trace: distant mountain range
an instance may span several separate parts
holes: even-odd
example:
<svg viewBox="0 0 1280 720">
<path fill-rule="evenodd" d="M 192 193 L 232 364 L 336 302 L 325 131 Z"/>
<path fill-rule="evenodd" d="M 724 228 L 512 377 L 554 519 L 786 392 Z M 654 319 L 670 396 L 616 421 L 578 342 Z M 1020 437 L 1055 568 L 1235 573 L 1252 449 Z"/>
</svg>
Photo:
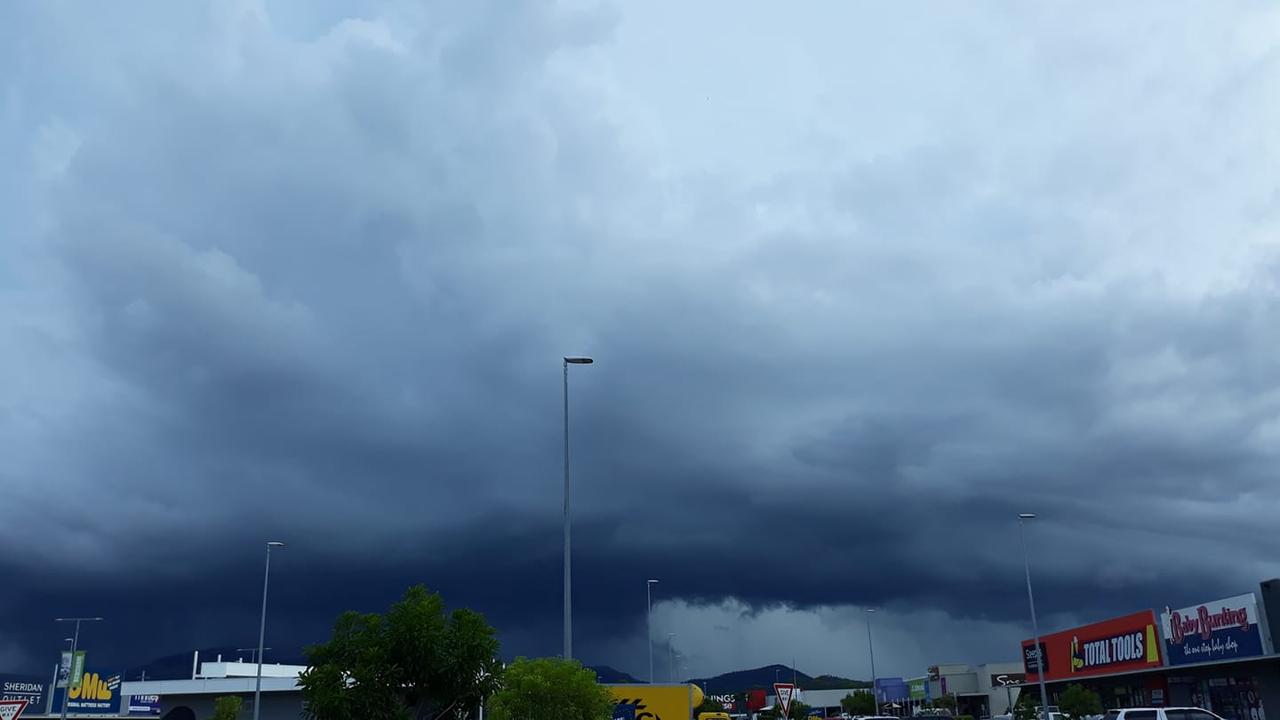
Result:
<svg viewBox="0 0 1280 720">
<path fill-rule="evenodd" d="M 586 666 L 597 673 L 598 682 L 610 684 L 639 684 L 644 682 L 627 673 L 618 670 L 609 666 L 601 665 L 595 666 Z"/>
<path fill-rule="evenodd" d="M 716 695 L 743 692 L 752 689 L 771 689 L 775 682 L 795 682 L 800 689 L 811 690 L 871 687 L 871 682 L 850 679 L 832 675 L 811 676 L 784 665 L 775 664 L 753 669 L 736 671 L 708 678 L 695 678 L 687 681 L 704 688 L 707 693 Z"/>
<path fill-rule="evenodd" d="M 776 664 L 753 669 L 736 671 L 705 678 L 695 678 L 684 681 L 703 687 L 710 694 L 723 694 L 738 693 L 753 689 L 771 689 L 775 681 L 797 683 L 801 689 L 815 690 L 822 689 L 871 687 L 869 682 L 830 675 L 811 676 L 784 665 Z M 134 681 L 145 675 L 148 680 L 183 679 L 192 677 L 193 653 L 189 651 L 161 657 L 127 670 L 124 679 Z M 223 661 L 250 660 L 251 653 L 238 650 L 232 646 L 200 648 L 199 659 L 200 663 L 217 661 L 220 656 Z M 637 684 L 645 682 L 627 673 L 605 665 L 588 666 L 596 673 L 600 683 Z M 268 652 L 265 659 L 272 664 L 305 664 L 305 658 L 298 656 L 276 656 Z"/>
</svg>

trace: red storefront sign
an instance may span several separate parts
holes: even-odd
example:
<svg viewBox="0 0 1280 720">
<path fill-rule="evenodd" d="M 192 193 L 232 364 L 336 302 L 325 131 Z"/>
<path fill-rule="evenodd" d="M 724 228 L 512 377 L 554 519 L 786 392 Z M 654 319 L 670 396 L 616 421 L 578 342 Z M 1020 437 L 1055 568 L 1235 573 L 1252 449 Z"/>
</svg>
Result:
<svg viewBox="0 0 1280 720">
<path fill-rule="evenodd" d="M 1149 610 L 1040 637 L 1045 662 L 1045 679 L 1050 681 L 1162 666 L 1161 645 L 1156 632 L 1156 621 L 1153 613 Z M 1022 642 L 1026 680 L 1031 683 L 1038 680 L 1039 663 L 1032 639 L 1027 639 Z"/>
</svg>

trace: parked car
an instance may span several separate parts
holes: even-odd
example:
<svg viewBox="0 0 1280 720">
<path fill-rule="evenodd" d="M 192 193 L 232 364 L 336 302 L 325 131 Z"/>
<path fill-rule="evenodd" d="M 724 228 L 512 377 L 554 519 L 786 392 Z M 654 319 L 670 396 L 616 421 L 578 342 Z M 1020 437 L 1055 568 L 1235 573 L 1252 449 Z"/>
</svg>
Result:
<svg viewBox="0 0 1280 720">
<path fill-rule="evenodd" d="M 1179 707 L 1157 708 L 1147 707 L 1149 708 L 1131 708 L 1110 710 L 1103 715 L 1103 720 L 1223 720 L 1220 716 L 1198 707 Z"/>
</svg>

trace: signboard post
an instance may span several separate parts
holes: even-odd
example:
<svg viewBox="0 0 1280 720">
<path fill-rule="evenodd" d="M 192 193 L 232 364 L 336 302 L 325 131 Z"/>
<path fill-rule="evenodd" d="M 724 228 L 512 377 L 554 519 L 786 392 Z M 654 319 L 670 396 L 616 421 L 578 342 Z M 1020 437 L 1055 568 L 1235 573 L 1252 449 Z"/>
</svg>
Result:
<svg viewBox="0 0 1280 720">
<path fill-rule="evenodd" d="M 789 712 L 795 689 L 795 685 L 790 683 L 775 683 L 774 688 L 778 706 L 782 709 L 782 717 L 786 718 L 789 717 Z"/>
</svg>

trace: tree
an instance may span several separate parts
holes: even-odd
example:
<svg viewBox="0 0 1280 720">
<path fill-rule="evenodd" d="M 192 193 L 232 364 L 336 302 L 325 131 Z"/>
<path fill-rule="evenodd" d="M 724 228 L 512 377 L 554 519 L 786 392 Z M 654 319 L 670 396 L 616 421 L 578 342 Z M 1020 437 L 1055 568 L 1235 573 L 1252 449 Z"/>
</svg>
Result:
<svg viewBox="0 0 1280 720">
<path fill-rule="evenodd" d="M 1038 713 L 1038 701 L 1035 693 L 1024 688 L 1020 691 L 1018 699 L 1013 710 L 1014 720 L 1036 720 Z"/>
<path fill-rule="evenodd" d="M 519 658 L 504 672 L 501 687 L 491 698 L 486 708 L 490 720 L 611 720 L 616 701 L 606 687 L 597 683 L 596 674 L 575 661 L 556 658 L 529 659 Z"/>
<path fill-rule="evenodd" d="M 945 709 L 953 713 L 956 708 L 956 700 L 954 695 L 950 694 L 946 694 L 933 701 L 934 707 Z"/>
<path fill-rule="evenodd" d="M 841 706 L 844 711 L 852 716 L 871 716 L 876 714 L 875 701 L 873 695 L 869 692 L 860 692 L 858 693 L 848 693 L 841 701 Z"/>
<path fill-rule="evenodd" d="M 1101 714 L 1103 710 L 1101 700 L 1098 694 L 1078 684 L 1071 684 L 1059 696 L 1058 705 L 1061 712 L 1074 720 L 1079 720 L 1085 716 Z"/>
<path fill-rule="evenodd" d="M 787 716 L 789 720 L 805 720 L 808 716 L 809 712 L 813 707 L 798 700 L 793 699 L 790 704 Z"/>
<path fill-rule="evenodd" d="M 308 668 L 298 678 L 306 704 L 305 715 L 312 720 L 437 720 L 463 717 L 482 703 L 494 691 L 501 668 L 497 659 L 499 647 L 494 631 L 477 612 L 461 608 L 446 615 L 442 598 L 419 585 L 409 589 L 384 615 L 346 612 L 337 619 L 330 641 L 307 648 Z"/>
<path fill-rule="evenodd" d="M 243 702 L 241 697 L 237 696 L 224 696 L 216 699 L 214 705 L 214 709 L 213 720 L 238 720 L 242 707 Z"/>
</svg>

